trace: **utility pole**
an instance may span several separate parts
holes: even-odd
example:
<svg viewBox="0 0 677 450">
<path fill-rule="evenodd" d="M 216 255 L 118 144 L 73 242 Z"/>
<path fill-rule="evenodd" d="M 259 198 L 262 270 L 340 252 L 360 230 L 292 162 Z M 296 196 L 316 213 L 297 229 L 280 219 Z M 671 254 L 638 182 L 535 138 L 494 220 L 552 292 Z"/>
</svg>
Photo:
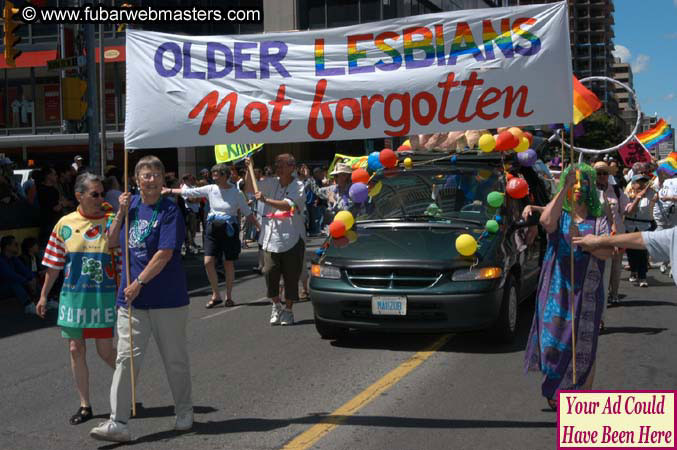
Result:
<svg viewBox="0 0 677 450">
<path fill-rule="evenodd" d="M 104 39 L 104 28 L 103 24 L 99 24 L 99 107 L 100 133 L 100 146 L 101 176 L 105 175 L 105 170 L 107 157 L 106 140 L 106 119 L 105 108 L 106 104 L 105 99 L 105 62 Z"/>
<path fill-rule="evenodd" d="M 86 69 L 87 87 L 87 124 L 89 136 L 89 162 L 91 170 L 95 173 L 102 174 L 101 160 L 99 142 L 99 130 L 97 92 L 96 90 L 97 84 L 95 44 L 94 24 L 88 23 L 84 25 L 87 65 Z"/>
</svg>

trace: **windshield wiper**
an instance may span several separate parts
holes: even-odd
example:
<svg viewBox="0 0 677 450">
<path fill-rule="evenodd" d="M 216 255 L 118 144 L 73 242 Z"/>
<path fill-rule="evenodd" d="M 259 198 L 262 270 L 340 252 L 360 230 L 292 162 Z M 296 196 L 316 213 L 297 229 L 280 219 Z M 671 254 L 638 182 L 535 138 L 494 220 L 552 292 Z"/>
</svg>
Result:
<svg viewBox="0 0 677 450">
<path fill-rule="evenodd" d="M 484 223 L 478 220 L 464 218 L 454 217 L 452 218 L 447 219 L 453 222 L 454 221 L 458 221 L 473 224 L 477 225 L 481 225 Z"/>
<path fill-rule="evenodd" d="M 358 220 L 357 224 L 370 223 L 397 222 L 425 222 L 444 223 L 449 224 L 454 220 L 448 218 L 429 216 L 431 215 L 403 215 L 405 216 L 390 218 L 372 219 Z"/>
</svg>

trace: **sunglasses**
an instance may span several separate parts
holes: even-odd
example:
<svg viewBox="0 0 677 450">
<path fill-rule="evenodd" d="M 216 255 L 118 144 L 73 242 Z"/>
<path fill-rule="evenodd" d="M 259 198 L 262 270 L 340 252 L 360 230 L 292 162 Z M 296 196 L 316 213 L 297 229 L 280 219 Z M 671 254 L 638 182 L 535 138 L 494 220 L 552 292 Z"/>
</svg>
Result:
<svg viewBox="0 0 677 450">
<path fill-rule="evenodd" d="M 95 192 L 90 192 L 89 195 L 93 198 L 104 198 L 104 192 L 100 192 L 94 191 Z"/>
</svg>

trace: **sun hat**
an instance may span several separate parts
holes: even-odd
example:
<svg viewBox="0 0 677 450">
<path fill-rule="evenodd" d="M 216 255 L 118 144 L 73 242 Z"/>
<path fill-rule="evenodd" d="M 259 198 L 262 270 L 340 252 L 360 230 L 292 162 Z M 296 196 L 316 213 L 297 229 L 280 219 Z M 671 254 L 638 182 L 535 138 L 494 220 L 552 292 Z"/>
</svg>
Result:
<svg viewBox="0 0 677 450">
<path fill-rule="evenodd" d="M 332 172 L 329 174 L 332 176 L 337 175 L 341 173 L 352 174 L 352 171 L 349 165 L 344 163 L 337 163 L 334 168 Z"/>
</svg>

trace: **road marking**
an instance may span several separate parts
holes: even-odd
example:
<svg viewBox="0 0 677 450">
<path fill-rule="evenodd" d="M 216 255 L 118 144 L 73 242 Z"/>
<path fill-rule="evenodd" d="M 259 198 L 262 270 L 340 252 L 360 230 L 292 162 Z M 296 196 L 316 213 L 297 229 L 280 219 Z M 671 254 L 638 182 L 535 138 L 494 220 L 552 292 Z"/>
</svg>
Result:
<svg viewBox="0 0 677 450">
<path fill-rule="evenodd" d="M 208 285 L 188 291 L 188 294 L 191 295 L 199 292 L 206 291 L 211 289 L 211 285 Z M 237 285 L 239 281 L 244 280 L 242 281 L 246 281 L 254 277 L 245 276 L 240 278 L 235 281 L 235 285 Z M 239 269 L 235 271 L 236 276 L 238 272 L 251 272 L 251 270 L 243 269 Z M 217 285 L 220 287 L 224 287 L 226 284 L 225 280 L 224 282 L 221 282 Z"/>
<path fill-rule="evenodd" d="M 316 424 L 295 438 L 283 447 L 283 450 L 300 450 L 309 448 L 335 428 L 343 423 L 347 417 L 354 414 L 393 386 L 429 358 L 451 338 L 451 334 L 445 334 L 427 348 L 417 353 L 394 369 L 336 410 L 324 419 L 325 423 Z"/>
<path fill-rule="evenodd" d="M 241 308 L 247 304 L 254 303 L 261 301 L 268 300 L 267 296 L 262 298 L 256 299 L 234 307 L 226 308 L 223 310 L 219 312 L 202 317 L 201 316 L 201 320 L 203 320 L 219 316 L 236 310 Z"/>
</svg>

